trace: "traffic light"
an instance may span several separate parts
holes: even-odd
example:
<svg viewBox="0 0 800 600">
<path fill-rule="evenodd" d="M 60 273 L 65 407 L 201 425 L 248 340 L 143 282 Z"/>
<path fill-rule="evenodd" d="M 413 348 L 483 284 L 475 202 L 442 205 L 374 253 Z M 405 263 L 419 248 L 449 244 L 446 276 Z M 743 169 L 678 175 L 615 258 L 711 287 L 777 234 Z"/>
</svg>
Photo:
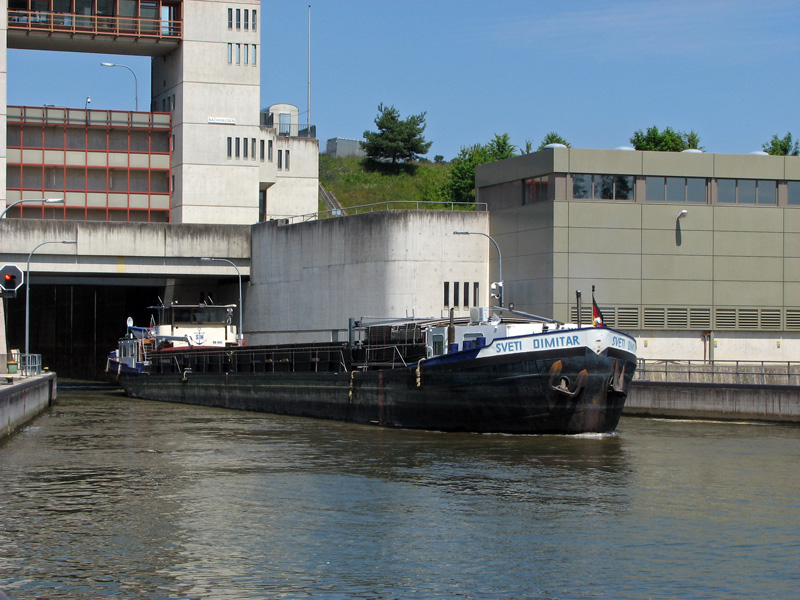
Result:
<svg viewBox="0 0 800 600">
<path fill-rule="evenodd" d="M 23 272 L 15 265 L 4 265 L 0 270 L 0 290 L 7 292 L 14 292 L 23 284 L 24 280 Z"/>
</svg>

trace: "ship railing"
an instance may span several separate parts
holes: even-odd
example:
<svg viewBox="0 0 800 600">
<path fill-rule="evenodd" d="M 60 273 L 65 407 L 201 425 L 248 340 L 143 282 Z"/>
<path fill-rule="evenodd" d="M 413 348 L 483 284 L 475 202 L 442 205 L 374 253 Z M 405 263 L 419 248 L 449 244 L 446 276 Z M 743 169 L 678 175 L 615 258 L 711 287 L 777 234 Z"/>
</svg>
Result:
<svg viewBox="0 0 800 600">
<path fill-rule="evenodd" d="M 200 351 L 196 349 L 172 350 L 168 353 L 151 353 L 151 372 L 202 373 L 226 373 L 230 372 L 245 373 L 310 372 L 349 372 L 349 362 L 342 345 L 308 345 L 310 346 L 259 347 L 245 348 L 231 347 L 217 350 L 207 349 Z"/>
<path fill-rule="evenodd" d="M 364 347 L 365 353 L 365 358 L 364 362 L 353 365 L 362 369 L 377 368 L 397 368 L 401 365 L 406 368 L 408 365 L 400 349 L 397 345 L 384 345 L 378 346 L 370 345 Z"/>
<path fill-rule="evenodd" d="M 640 359 L 637 362 L 637 369 L 634 377 L 634 381 L 645 381 L 671 383 L 721 384 L 754 385 L 783 385 L 800 386 L 800 361 L 691 361 Z"/>
</svg>

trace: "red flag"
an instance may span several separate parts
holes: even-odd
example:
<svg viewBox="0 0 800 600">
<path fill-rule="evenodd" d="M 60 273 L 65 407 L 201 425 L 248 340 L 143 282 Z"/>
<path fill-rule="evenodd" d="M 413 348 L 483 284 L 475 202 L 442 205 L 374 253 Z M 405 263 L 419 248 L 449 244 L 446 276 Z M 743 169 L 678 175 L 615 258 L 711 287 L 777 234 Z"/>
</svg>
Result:
<svg viewBox="0 0 800 600">
<path fill-rule="evenodd" d="M 603 317 L 601 312 L 595 300 L 594 295 L 594 287 L 593 285 L 592 296 L 592 322 L 595 327 L 604 327 Z"/>
</svg>

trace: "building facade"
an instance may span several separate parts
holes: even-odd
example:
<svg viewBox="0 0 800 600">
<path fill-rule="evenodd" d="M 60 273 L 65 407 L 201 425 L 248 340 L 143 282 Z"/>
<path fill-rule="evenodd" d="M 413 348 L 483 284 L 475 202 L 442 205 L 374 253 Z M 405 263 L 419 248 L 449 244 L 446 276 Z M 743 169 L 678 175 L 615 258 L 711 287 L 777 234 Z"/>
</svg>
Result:
<svg viewBox="0 0 800 600">
<path fill-rule="evenodd" d="M 151 98 L 145 99 L 142 112 L 107 111 L 62 107 L 3 107 L 3 158 L 7 161 L 1 170 L 7 179 L 0 202 L 59 196 L 66 199 L 59 218 L 121 220 L 182 223 L 250 224 L 264 220 L 311 213 L 317 211 L 318 142 L 310 125 L 299 125 L 298 108 L 282 103 L 260 110 L 260 82 L 262 14 L 260 0 L 228 2 L 221 0 L 11 0 L 3 17 L 2 66 L 6 65 L 6 47 L 13 48 L 151 56 Z M 8 216 L 36 218 L 44 209 L 28 206 Z M 6 72 L 0 73 L 0 90 L 6 98 Z"/>
<path fill-rule="evenodd" d="M 491 216 L 491 233 L 502 249 L 506 299 L 520 309 L 568 321 L 578 321 L 577 291 L 582 291 L 582 322 L 590 322 L 592 285 L 607 325 L 636 333 L 642 357 L 660 359 L 791 360 L 800 352 L 800 164 L 800 157 L 553 148 L 478 167 L 476 177 L 477 200 L 487 203 Z"/>
</svg>

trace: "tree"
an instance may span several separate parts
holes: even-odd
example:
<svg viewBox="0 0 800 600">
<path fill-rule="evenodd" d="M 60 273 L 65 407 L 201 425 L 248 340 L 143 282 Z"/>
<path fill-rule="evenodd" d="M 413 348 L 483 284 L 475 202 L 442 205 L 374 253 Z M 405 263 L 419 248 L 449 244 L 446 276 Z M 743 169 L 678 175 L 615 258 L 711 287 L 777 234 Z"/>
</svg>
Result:
<svg viewBox="0 0 800 600">
<path fill-rule="evenodd" d="M 468 147 L 462 147 L 458 156 L 451 161 L 449 189 L 449 194 L 454 202 L 475 202 L 475 170 L 478 165 L 516 156 L 517 148 L 510 141 L 509 134 L 495 135 L 494 139 L 484 145 L 478 144 Z"/>
<path fill-rule="evenodd" d="M 379 160 L 391 160 L 392 164 L 402 161 L 409 161 L 417 159 L 428 152 L 433 142 L 426 142 L 422 134 L 425 129 L 425 112 L 402 119 L 397 109 L 393 106 L 385 107 L 382 102 L 378 107 L 379 113 L 374 122 L 379 130 L 375 132 L 365 131 L 363 135 L 365 141 L 360 143 L 368 159 Z"/>
<path fill-rule="evenodd" d="M 550 132 L 545 135 L 542 141 L 537 150 L 542 151 L 548 144 L 562 144 L 568 147 L 571 147 L 570 143 L 565 140 L 565 139 L 555 132 Z"/>
<path fill-rule="evenodd" d="M 784 138 L 778 138 L 777 134 L 773 135 L 771 140 L 763 144 L 762 147 L 764 151 L 771 155 L 796 156 L 800 156 L 800 143 L 796 140 L 793 141 L 792 134 L 789 131 Z"/>
<path fill-rule="evenodd" d="M 699 136 L 695 131 L 685 132 L 678 132 L 667 126 L 661 133 L 655 125 L 647 129 L 647 131 L 637 130 L 630 139 L 631 143 L 636 150 L 665 151 L 679 152 L 689 149 L 702 149 L 699 145 Z"/>
</svg>

